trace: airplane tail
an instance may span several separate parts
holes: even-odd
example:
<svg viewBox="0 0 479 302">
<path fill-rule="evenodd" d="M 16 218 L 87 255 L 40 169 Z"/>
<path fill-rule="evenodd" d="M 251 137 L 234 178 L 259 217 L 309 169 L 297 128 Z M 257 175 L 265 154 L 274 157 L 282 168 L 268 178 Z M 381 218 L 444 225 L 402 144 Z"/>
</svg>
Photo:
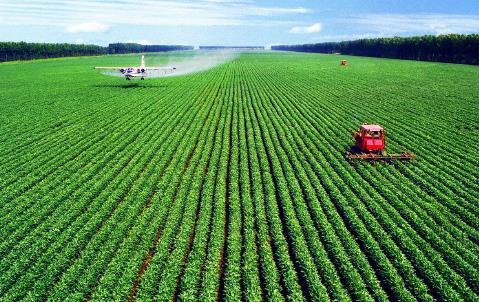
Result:
<svg viewBox="0 0 479 302">
<path fill-rule="evenodd" d="M 144 55 L 142 55 L 141 58 L 141 66 L 139 67 L 144 68 L 145 66 Z"/>
</svg>

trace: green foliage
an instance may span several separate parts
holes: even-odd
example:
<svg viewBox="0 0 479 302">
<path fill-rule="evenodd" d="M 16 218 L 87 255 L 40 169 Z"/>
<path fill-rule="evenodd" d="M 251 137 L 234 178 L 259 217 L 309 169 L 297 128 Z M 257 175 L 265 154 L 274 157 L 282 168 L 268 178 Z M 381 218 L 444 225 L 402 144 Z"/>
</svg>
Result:
<svg viewBox="0 0 479 302">
<path fill-rule="evenodd" d="M 284 45 L 271 47 L 274 50 L 281 50 L 307 52 L 330 53 L 339 53 L 349 55 L 369 56 L 374 57 L 406 59 L 413 60 L 432 61 L 471 64 L 479 65 L 479 34 L 447 34 L 447 35 L 408 37 L 380 38 L 363 39 L 351 41 L 318 43 L 314 44 L 294 45 L 288 46 Z"/>
<path fill-rule="evenodd" d="M 20 60 L 27 60 L 45 58 L 47 58 L 81 56 L 100 55 L 108 53 L 108 49 L 107 48 L 95 45 L 72 44 L 62 43 L 38 43 L 16 42 L 0 42 L 0 62 Z"/>
<path fill-rule="evenodd" d="M 185 50 L 193 50 L 193 46 L 171 45 L 144 45 L 133 43 L 113 43 L 106 47 L 95 45 L 74 44 L 60 43 L 38 43 L 16 42 L 0 42 L 0 62 L 20 60 L 28 60 L 46 58 L 68 57 L 81 56 L 87 56 L 108 54 L 120 54 L 146 52 L 159 52 Z"/>
<path fill-rule="evenodd" d="M 193 50 L 193 46 L 171 45 L 145 45 L 134 43 L 110 43 L 107 48 L 108 53 L 113 54 L 137 53 L 144 52 L 161 52 L 168 51 L 189 50 Z"/>
<path fill-rule="evenodd" d="M 97 301 L 267 301 L 390 301 L 478 301 L 479 286 L 479 156 L 477 151 L 479 124 L 479 71 L 472 66 L 353 57 L 347 57 L 350 66 L 340 67 L 337 55 L 260 52 L 242 54 L 238 59 L 209 70 L 180 77 L 160 78 L 131 83 L 91 71 L 93 65 L 135 64 L 137 55 L 89 57 L 0 64 L 3 79 L 0 107 L 0 237 L 0 301 L 88 300 Z M 412 151 L 419 157 L 411 163 L 359 163 L 352 166 L 343 156 L 352 143 L 350 132 L 363 122 L 376 122 L 387 128 L 387 148 L 389 152 Z M 191 55 L 190 51 L 170 54 L 181 59 Z M 167 59 L 165 55 L 151 54 L 159 62 Z"/>
</svg>

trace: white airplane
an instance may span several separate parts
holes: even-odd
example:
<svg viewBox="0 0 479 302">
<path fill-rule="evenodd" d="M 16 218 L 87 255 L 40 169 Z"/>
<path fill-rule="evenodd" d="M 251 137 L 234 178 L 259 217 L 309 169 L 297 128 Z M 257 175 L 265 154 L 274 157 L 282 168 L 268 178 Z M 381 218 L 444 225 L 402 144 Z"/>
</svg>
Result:
<svg viewBox="0 0 479 302">
<path fill-rule="evenodd" d="M 142 81 L 146 77 L 148 77 L 148 71 L 164 71 L 165 73 L 172 72 L 177 68 L 168 66 L 164 67 L 147 67 L 145 66 L 144 55 L 142 55 L 141 58 L 141 65 L 138 67 L 94 67 L 95 69 L 99 69 L 116 70 L 120 72 L 126 79 L 126 80 L 130 80 L 133 78 L 141 78 Z"/>
</svg>

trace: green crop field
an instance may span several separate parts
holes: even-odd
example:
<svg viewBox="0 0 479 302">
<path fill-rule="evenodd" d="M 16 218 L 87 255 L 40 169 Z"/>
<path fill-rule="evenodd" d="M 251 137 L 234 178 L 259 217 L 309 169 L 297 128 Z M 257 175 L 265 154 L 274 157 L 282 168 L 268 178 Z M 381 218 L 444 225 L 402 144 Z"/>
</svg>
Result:
<svg viewBox="0 0 479 302">
<path fill-rule="evenodd" d="M 342 57 L 334 55 L 262 52 L 242 54 L 229 62 L 195 74 L 133 82 L 95 72 L 93 66 L 137 65 L 139 55 L 58 59 L 0 64 L 0 301 L 178 301 L 300 300 L 337 301 L 479 301 L 479 68 L 474 66 L 354 57 L 347 57 L 348 67 L 339 67 Z M 378 123 L 387 129 L 387 152 L 413 151 L 418 157 L 413 162 L 351 163 L 344 156 L 353 143 L 351 132 L 364 122 Z M 167 62 L 166 55 L 147 55 L 147 62 Z M 169 54 L 187 60 L 191 53 Z"/>
</svg>

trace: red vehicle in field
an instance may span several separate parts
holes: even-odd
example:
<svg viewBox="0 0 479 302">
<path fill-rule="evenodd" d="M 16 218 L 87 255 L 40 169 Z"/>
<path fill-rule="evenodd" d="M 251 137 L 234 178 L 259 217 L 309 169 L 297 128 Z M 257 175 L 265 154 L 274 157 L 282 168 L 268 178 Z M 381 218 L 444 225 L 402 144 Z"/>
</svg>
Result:
<svg viewBox="0 0 479 302">
<path fill-rule="evenodd" d="M 384 128 L 379 125 L 373 124 L 364 124 L 360 126 L 359 130 L 353 133 L 353 137 L 355 140 L 355 145 L 352 149 L 353 152 L 347 152 L 347 158 L 352 159 L 379 160 L 393 160 L 391 159 L 409 160 L 416 157 L 414 154 L 408 152 L 397 154 L 387 154 L 385 150 L 386 134 Z"/>
<path fill-rule="evenodd" d="M 364 152 L 375 152 L 382 153 L 385 148 L 385 131 L 381 126 L 377 125 L 373 125 L 363 124 L 357 132 L 353 134 L 356 143 L 356 147 L 360 150 Z"/>
</svg>

